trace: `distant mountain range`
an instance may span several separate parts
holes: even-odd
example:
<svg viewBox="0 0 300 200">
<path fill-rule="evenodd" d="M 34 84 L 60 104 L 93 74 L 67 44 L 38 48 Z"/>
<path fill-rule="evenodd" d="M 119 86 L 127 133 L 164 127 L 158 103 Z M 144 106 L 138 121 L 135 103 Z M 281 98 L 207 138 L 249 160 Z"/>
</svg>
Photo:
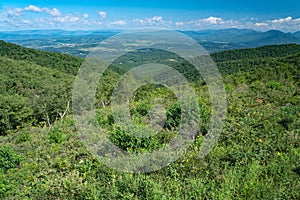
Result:
<svg viewBox="0 0 300 200">
<path fill-rule="evenodd" d="M 50 29 L 52 30 L 31 30 L 11 31 L 0 31 L 0 37 L 20 36 L 26 37 L 24 36 L 36 38 L 46 36 L 52 36 L 56 37 L 67 36 L 75 36 L 94 35 L 104 35 L 108 34 L 109 35 L 116 34 L 121 32 L 121 30 L 94 30 L 90 31 L 86 30 L 76 30 L 72 31 L 55 29 Z"/>
<path fill-rule="evenodd" d="M 249 29 L 222 29 L 220 30 L 214 30 L 192 31 L 182 31 L 182 32 L 192 37 L 199 42 L 204 41 L 229 42 L 227 43 L 239 43 L 240 45 L 244 45 L 248 47 L 254 47 L 268 45 L 283 44 L 296 43 L 300 43 L 300 32 L 290 33 L 286 33 L 276 30 L 272 30 L 264 32 L 261 32 Z"/>
<path fill-rule="evenodd" d="M 122 31 L 115 30 L 99 30 L 83 31 L 81 30 L 77 31 L 55 30 L 25 30 L 23 31 L 12 31 L 0 32 L 0 39 L 3 40 L 24 46 L 43 50 L 61 52 L 83 57 L 87 55 L 92 47 L 95 47 L 101 41 Z M 272 30 L 264 32 L 257 31 L 249 29 L 222 29 L 218 30 L 185 31 L 179 31 L 191 37 L 197 41 L 209 52 L 218 52 L 231 49 L 252 48 L 269 45 L 290 44 L 300 44 L 300 31 L 292 33 L 287 33 L 276 30 Z"/>
</svg>

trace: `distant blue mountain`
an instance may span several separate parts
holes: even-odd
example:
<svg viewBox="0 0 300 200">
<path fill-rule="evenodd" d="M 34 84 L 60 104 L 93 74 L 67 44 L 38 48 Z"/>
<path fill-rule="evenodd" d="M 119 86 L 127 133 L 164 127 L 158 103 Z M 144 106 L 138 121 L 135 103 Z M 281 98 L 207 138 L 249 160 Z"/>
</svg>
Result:
<svg viewBox="0 0 300 200">
<path fill-rule="evenodd" d="M 294 43 L 300 44 L 300 32 L 292 33 L 285 33 L 277 30 L 273 30 L 262 32 L 257 31 L 248 29 L 223 29 L 219 30 L 215 30 L 193 31 L 181 31 L 184 33 L 192 37 L 196 40 L 201 42 L 202 41 L 210 41 L 223 42 L 234 43 L 242 45 L 246 47 L 255 47 L 267 45 L 283 44 L 287 44 Z"/>
<path fill-rule="evenodd" d="M 102 30 L 74 30 L 74 31 L 55 29 L 50 29 L 48 30 L 30 30 L 12 31 L 6 31 L 0 32 L 0 35 L 25 35 L 44 36 L 69 36 L 88 35 L 103 34 L 112 33 L 116 33 L 121 31 Z"/>
<path fill-rule="evenodd" d="M 89 54 L 89 49 L 98 45 L 100 41 L 102 41 L 107 38 L 121 32 L 120 30 L 77 30 L 73 31 L 63 30 L 25 30 L 23 31 L 12 31 L 0 32 L 0 40 L 3 40 L 24 46 L 43 50 L 52 51 L 71 54 L 77 56 L 84 57 Z M 252 48 L 269 45 L 292 44 L 300 44 L 300 31 L 293 33 L 286 33 L 276 30 L 272 30 L 264 32 L 252 30 L 252 29 L 233 29 L 208 30 L 194 31 L 179 31 L 182 33 L 193 38 L 203 46 L 208 52 L 218 52 L 231 49 Z"/>
<path fill-rule="evenodd" d="M 293 34 L 294 37 L 298 37 L 299 39 L 300 35 L 300 31 L 298 31 L 294 33 Z"/>
</svg>

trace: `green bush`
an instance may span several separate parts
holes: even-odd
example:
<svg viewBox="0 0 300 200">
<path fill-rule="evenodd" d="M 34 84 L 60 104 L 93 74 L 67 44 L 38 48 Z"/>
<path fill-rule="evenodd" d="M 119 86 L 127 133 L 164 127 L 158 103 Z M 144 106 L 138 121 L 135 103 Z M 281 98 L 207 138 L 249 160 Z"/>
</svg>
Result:
<svg viewBox="0 0 300 200">
<path fill-rule="evenodd" d="M 112 131 L 110 137 L 111 141 L 124 150 L 128 151 L 129 152 L 139 152 L 150 151 L 156 149 L 157 149 L 161 146 L 160 143 L 159 137 L 156 136 L 156 135 L 148 137 L 142 138 L 144 137 L 139 137 L 133 136 L 129 133 L 125 131 L 120 128 L 116 128 L 116 129 Z"/>
<path fill-rule="evenodd" d="M 274 90 L 279 90 L 281 86 L 281 83 L 280 83 L 276 81 L 270 80 L 272 81 L 269 81 L 266 85 L 267 88 L 276 89 Z"/>
<path fill-rule="evenodd" d="M 150 107 L 149 103 L 144 102 L 140 104 L 136 107 L 136 112 L 140 114 L 142 116 L 143 116 L 147 115 L 150 109 Z"/>
<path fill-rule="evenodd" d="M 174 103 L 171 107 L 167 112 L 167 119 L 165 125 L 166 128 L 171 129 L 177 128 L 179 126 L 181 119 L 181 108 L 179 103 Z"/>
<path fill-rule="evenodd" d="M 50 142 L 56 143 L 60 143 L 59 144 L 65 141 L 66 141 L 67 138 L 65 134 L 61 131 L 60 130 L 58 127 L 54 127 L 48 134 L 48 138 Z"/>
<path fill-rule="evenodd" d="M 30 140 L 31 139 L 30 136 L 30 132 L 26 130 L 23 131 L 23 130 L 19 132 L 17 137 L 16 139 L 16 143 L 22 143 Z"/>
<path fill-rule="evenodd" d="M 7 145 L 3 145 L 0 149 L 0 169 L 5 171 L 9 169 L 17 167 L 20 163 L 20 158 L 18 154 L 9 146 Z"/>
</svg>

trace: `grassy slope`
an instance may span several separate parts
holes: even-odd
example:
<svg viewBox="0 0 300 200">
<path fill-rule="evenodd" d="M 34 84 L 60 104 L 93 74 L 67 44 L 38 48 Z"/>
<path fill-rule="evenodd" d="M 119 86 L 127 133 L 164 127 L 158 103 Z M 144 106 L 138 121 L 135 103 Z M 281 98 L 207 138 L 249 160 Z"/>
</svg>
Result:
<svg viewBox="0 0 300 200">
<path fill-rule="evenodd" d="M 228 101 L 228 114 L 225 128 L 218 144 L 210 154 L 204 159 L 198 159 L 197 153 L 201 143 L 201 136 L 196 140 L 194 145 L 179 160 L 167 167 L 156 172 L 145 174 L 134 174 L 118 172 L 108 168 L 95 159 L 83 146 L 78 137 L 70 116 L 58 121 L 50 127 L 28 126 L 11 131 L 7 136 L 0 136 L 0 165 L 3 169 L 0 173 L 0 197 L 6 199 L 246 199 L 272 199 L 276 198 L 291 199 L 299 199 L 300 179 L 299 171 L 300 163 L 300 144 L 299 140 L 300 120 L 300 104 L 299 77 L 300 71 L 299 53 L 291 55 L 282 54 L 269 58 L 259 59 L 255 53 L 254 60 L 241 58 L 235 61 L 231 58 L 225 59 L 229 52 L 225 52 L 220 58 L 224 56 L 223 62 L 219 64 L 224 76 Z M 14 62 L 10 59 L 1 58 L 8 62 Z M 37 69 L 43 69 L 38 66 L 34 65 Z M 12 165 L 6 168 L 8 162 Z M 51 70 L 46 75 L 52 74 Z M 22 66 L 27 68 L 24 62 Z"/>
</svg>

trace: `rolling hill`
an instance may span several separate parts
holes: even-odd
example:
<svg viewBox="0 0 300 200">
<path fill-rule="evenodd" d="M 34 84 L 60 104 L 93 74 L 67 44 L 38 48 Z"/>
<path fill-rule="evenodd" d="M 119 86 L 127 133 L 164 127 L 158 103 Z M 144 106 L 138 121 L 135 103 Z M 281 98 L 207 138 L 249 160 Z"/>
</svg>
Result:
<svg viewBox="0 0 300 200">
<path fill-rule="evenodd" d="M 39 51 L 0 41 L 0 199 L 246 199 L 300 199 L 299 189 L 300 147 L 299 133 L 300 127 L 300 75 L 300 49 L 298 44 L 269 46 L 252 49 L 234 50 L 211 54 L 222 74 L 227 97 L 227 114 L 224 128 L 217 144 L 205 158 L 198 158 L 199 150 L 203 141 L 207 134 L 211 111 L 209 94 L 205 83 L 191 83 L 197 97 L 201 118 L 198 135 L 191 146 L 178 160 L 166 167 L 154 172 L 146 173 L 130 173 L 117 171 L 104 165 L 96 156 L 89 152 L 80 139 L 75 127 L 70 102 L 74 78 L 82 60 L 68 55 Z M 110 104 L 97 107 L 97 118 L 90 121 L 99 125 L 115 145 L 132 154 L 149 153 L 156 149 L 168 146 L 168 142 L 176 133 L 180 124 L 181 107 L 171 91 L 161 86 L 147 85 L 138 89 L 134 94 L 135 98 L 130 99 L 129 106 L 134 125 L 145 129 L 149 120 L 149 113 L 159 98 L 166 111 L 166 122 L 161 131 L 147 138 L 135 137 L 115 124 Z M 106 73 L 98 89 L 97 98 L 105 98 L 110 96 L 113 85 L 121 74 L 116 67 Z M 186 72 L 187 80 L 195 74 Z M 188 66 L 177 66 L 179 71 L 181 67 L 188 71 Z"/>
</svg>

